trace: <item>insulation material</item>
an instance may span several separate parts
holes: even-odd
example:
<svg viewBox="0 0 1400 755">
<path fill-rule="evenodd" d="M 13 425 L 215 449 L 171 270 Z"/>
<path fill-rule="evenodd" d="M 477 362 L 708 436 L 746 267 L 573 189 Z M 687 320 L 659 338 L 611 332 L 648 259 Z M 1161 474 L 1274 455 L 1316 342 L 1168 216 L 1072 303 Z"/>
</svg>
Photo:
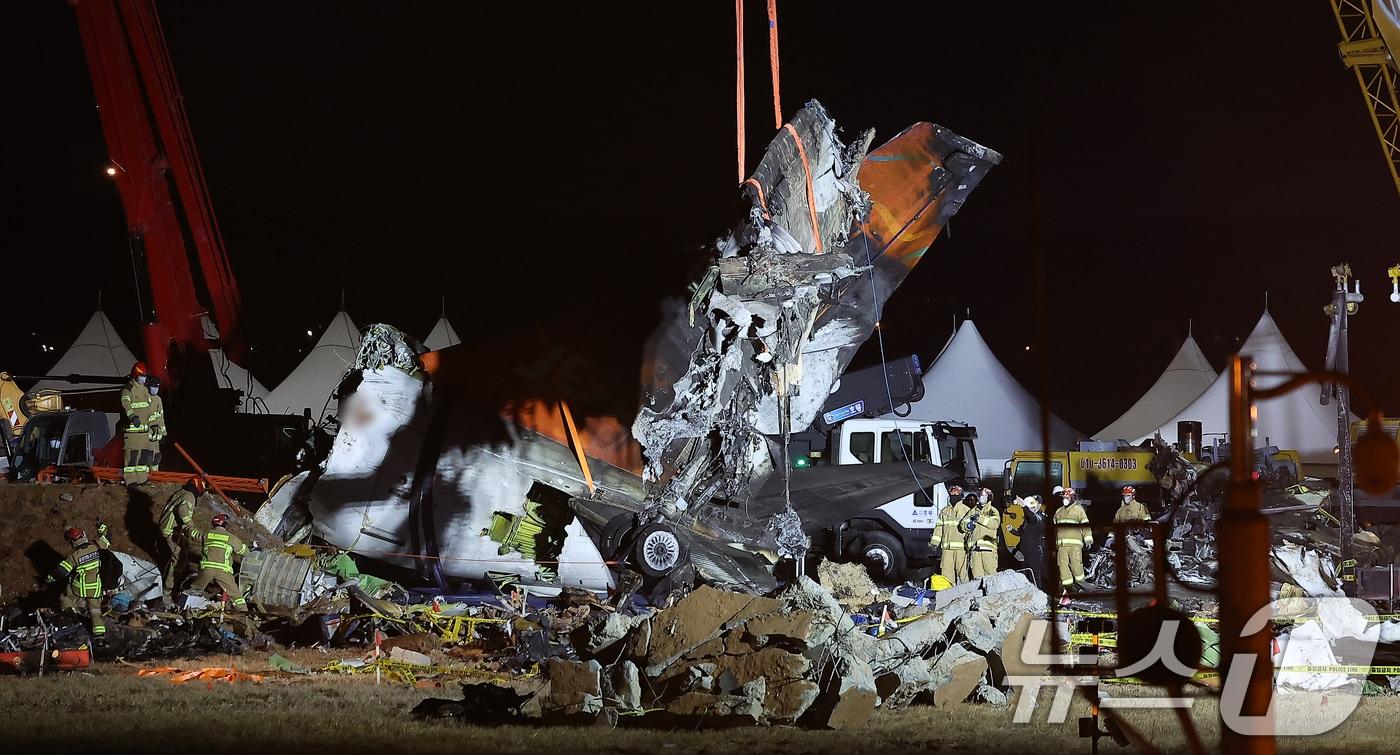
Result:
<svg viewBox="0 0 1400 755">
<path fill-rule="evenodd" d="M 1285 544 L 1274 548 L 1271 552 L 1277 566 L 1282 570 L 1311 597 L 1335 597 L 1344 594 L 1337 586 L 1335 567 L 1330 560 L 1324 562 L 1319 552 L 1292 544 Z"/>
<path fill-rule="evenodd" d="M 848 146 L 839 142 L 835 123 L 818 102 L 809 102 L 773 140 L 752 177 L 742 186 L 750 206 L 739 226 L 716 244 L 713 266 L 693 287 L 688 305 L 674 308 L 648 345 L 642 409 L 632 429 L 643 448 L 649 505 L 662 511 L 681 512 L 716 498 L 744 498 L 773 471 L 775 452 L 765 437 L 810 426 L 855 352 L 872 331 L 886 300 L 924 253 L 941 228 L 1000 155 L 932 124 L 917 124 L 867 156 L 872 134 L 865 131 Z"/>
<path fill-rule="evenodd" d="M 109 551 L 120 563 L 122 568 L 120 588 L 131 595 L 134 601 L 138 603 L 161 598 L 163 593 L 163 579 L 159 568 L 153 563 L 120 551 Z"/>
<path fill-rule="evenodd" d="M 1331 642 L 1318 622 L 1310 621 L 1298 626 L 1290 633 L 1280 638 L 1281 652 L 1275 655 L 1274 662 L 1276 666 L 1307 667 L 1325 667 L 1338 665 L 1338 660 L 1332 649 Z M 1277 674 L 1276 685 L 1306 690 L 1317 690 L 1341 688 L 1353 684 L 1360 685 L 1360 680 L 1349 678 L 1346 674 L 1305 671 L 1282 671 Z"/>
</svg>

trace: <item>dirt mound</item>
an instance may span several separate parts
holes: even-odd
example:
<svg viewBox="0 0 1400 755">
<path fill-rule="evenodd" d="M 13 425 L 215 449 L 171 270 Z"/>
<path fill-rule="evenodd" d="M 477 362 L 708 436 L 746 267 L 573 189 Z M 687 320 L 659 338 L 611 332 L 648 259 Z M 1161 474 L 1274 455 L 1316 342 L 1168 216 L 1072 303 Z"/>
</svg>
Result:
<svg viewBox="0 0 1400 755">
<path fill-rule="evenodd" d="M 112 548 L 159 564 L 162 546 L 158 528 L 158 518 L 165 503 L 180 487 L 173 484 L 148 484 L 132 489 L 116 484 L 14 484 L 0 482 L 0 604 L 43 585 L 45 575 L 70 551 L 62 533 L 69 526 L 80 527 L 93 535 L 99 518 L 108 524 Z M 206 528 L 215 511 L 211 509 L 206 495 L 201 501 L 194 519 L 196 526 Z M 248 533 L 231 524 L 230 530 L 251 544 Z"/>
</svg>

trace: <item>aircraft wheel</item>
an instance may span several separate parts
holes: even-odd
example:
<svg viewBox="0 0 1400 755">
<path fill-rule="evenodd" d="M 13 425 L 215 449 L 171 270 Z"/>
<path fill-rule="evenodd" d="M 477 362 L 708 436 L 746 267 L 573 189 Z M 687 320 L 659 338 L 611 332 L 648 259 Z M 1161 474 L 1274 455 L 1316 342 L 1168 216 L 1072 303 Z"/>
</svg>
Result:
<svg viewBox="0 0 1400 755">
<path fill-rule="evenodd" d="M 653 578 L 664 577 L 683 563 L 687 555 L 685 547 L 673 530 L 662 524 L 654 523 L 642 528 L 635 536 L 633 548 L 633 563 L 646 577 Z"/>
</svg>

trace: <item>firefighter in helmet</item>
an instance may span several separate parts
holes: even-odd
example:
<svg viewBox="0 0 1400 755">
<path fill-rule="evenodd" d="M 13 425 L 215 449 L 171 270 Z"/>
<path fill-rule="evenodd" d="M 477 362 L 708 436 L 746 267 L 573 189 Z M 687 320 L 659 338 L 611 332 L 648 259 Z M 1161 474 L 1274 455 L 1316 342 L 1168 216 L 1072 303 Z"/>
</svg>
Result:
<svg viewBox="0 0 1400 755">
<path fill-rule="evenodd" d="M 48 582 L 61 581 L 67 586 L 60 599 L 61 610 L 88 614 L 92 636 L 99 639 L 105 636 L 106 628 L 103 622 L 101 604 L 103 593 L 101 573 L 101 551 L 109 546 L 106 525 L 99 522 L 97 530 L 98 536 L 95 544 L 90 542 L 84 530 L 70 526 L 63 535 L 73 550 L 71 554 L 61 562 L 48 577 Z"/>
<path fill-rule="evenodd" d="M 124 431 L 123 436 L 123 482 L 130 485 L 146 482 L 149 470 L 150 436 L 149 417 L 151 409 L 151 396 L 146 386 L 148 376 L 146 364 L 137 361 L 131 368 L 128 380 L 121 392 Z"/>
<path fill-rule="evenodd" d="M 167 559 L 163 575 L 166 602 L 171 600 L 173 587 L 184 577 L 182 567 L 191 548 L 190 538 L 193 531 L 192 522 L 199 498 L 207 492 L 207 485 L 203 477 L 196 475 L 189 478 L 185 485 L 172 496 L 163 507 L 158 526 L 167 546 Z"/>
<path fill-rule="evenodd" d="M 205 534 L 191 529 L 190 543 L 199 543 L 201 554 L 200 570 L 189 587 L 191 591 L 202 593 L 212 581 L 230 600 L 235 610 L 245 610 L 246 602 L 235 580 L 234 562 L 248 552 L 248 546 L 225 528 L 228 520 L 227 515 L 219 514 L 212 517 L 212 529 Z"/>
<path fill-rule="evenodd" d="M 1129 522 L 1145 522 L 1151 519 L 1150 513 L 1145 505 L 1136 499 L 1136 489 L 1132 486 L 1126 486 L 1121 489 L 1122 501 L 1114 517 L 1114 523 Z"/>
</svg>

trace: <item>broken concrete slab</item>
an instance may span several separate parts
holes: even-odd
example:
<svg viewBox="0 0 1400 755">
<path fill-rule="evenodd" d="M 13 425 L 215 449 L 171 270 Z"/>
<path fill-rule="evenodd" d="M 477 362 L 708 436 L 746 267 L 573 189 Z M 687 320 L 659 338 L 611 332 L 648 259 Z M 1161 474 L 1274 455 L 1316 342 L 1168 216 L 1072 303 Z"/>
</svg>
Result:
<svg viewBox="0 0 1400 755">
<path fill-rule="evenodd" d="M 973 694 L 973 698 L 978 701 L 988 704 L 1002 706 L 1008 704 L 1008 696 L 1006 692 L 996 687 L 986 683 L 984 680 L 977 688 Z"/>
<path fill-rule="evenodd" d="M 989 595 L 1026 589 L 1036 587 L 1022 572 L 1007 570 L 988 575 L 980 579 L 982 594 Z"/>
<path fill-rule="evenodd" d="M 997 654 L 1001 672 L 1010 676 L 1041 676 L 1049 673 L 1049 663 L 1031 662 L 1038 660 L 1037 656 L 1044 658 L 1054 653 L 1053 635 L 1047 621 L 1028 613 L 1021 616 L 1006 635 Z M 1038 643 L 1031 642 L 1038 638 Z M 998 678 L 999 683 L 1003 680 Z"/>
<path fill-rule="evenodd" d="M 984 594 L 982 590 L 982 582 L 979 578 L 962 583 L 934 592 L 931 602 L 931 611 L 944 611 L 954 602 L 960 599 L 971 598 Z"/>
<path fill-rule="evenodd" d="M 985 653 L 999 649 L 1007 630 L 998 631 L 986 613 L 975 611 L 963 615 L 957 623 L 957 632 L 975 648 Z"/>
<path fill-rule="evenodd" d="M 390 659 L 413 665 L 422 666 L 427 666 L 432 665 L 431 659 L 428 655 L 401 647 L 393 647 L 389 653 Z"/>
<path fill-rule="evenodd" d="M 588 657 L 596 656 L 626 638 L 631 631 L 647 617 L 640 615 L 630 616 L 614 611 L 594 611 L 585 622 L 571 633 L 571 639 L 575 648 L 582 654 Z"/>
<path fill-rule="evenodd" d="M 719 681 L 726 678 L 728 685 L 745 686 L 756 680 L 766 680 L 767 697 L 764 701 L 764 713 L 769 718 L 784 722 L 793 721 L 802 715 L 815 699 L 820 688 L 809 680 L 812 674 L 812 663 L 805 657 L 777 647 L 770 647 L 736 656 L 726 654 L 711 658 L 702 663 L 679 664 L 669 669 L 657 679 L 657 685 L 663 698 L 676 692 L 698 689 L 714 692 L 723 688 Z"/>
<path fill-rule="evenodd" d="M 777 612 L 758 617 L 747 622 L 744 627 L 746 633 L 754 638 L 758 646 L 764 646 L 775 643 L 792 644 L 803 650 L 812 646 L 814 640 L 830 633 L 823 631 L 814 612 L 801 610 Z"/>
<path fill-rule="evenodd" d="M 635 656 L 644 658 L 646 675 L 653 677 L 658 676 L 688 652 L 719 636 L 726 630 L 743 624 L 752 618 L 779 610 L 783 605 L 775 599 L 745 595 L 703 586 L 682 599 L 679 603 L 655 616 L 651 621 L 649 644 L 645 652 L 634 652 Z"/>
<path fill-rule="evenodd" d="M 951 622 L 960 616 L 951 616 L 946 613 L 930 613 L 925 617 L 906 624 L 893 634 L 880 639 L 875 642 L 870 662 L 873 669 L 878 673 L 887 672 L 911 657 L 925 657 L 934 646 L 946 640 Z"/>
<path fill-rule="evenodd" d="M 878 698 L 874 676 L 868 664 L 861 660 L 848 658 L 837 661 L 833 668 L 834 678 L 803 719 L 805 724 L 835 729 L 854 727 L 865 724 L 873 714 Z"/>
<path fill-rule="evenodd" d="M 763 702 L 767 693 L 765 680 L 758 679 L 741 687 L 738 694 L 717 694 L 700 691 L 689 692 L 668 703 L 665 711 L 674 715 L 689 717 L 702 717 L 724 719 L 734 718 L 750 724 L 763 720 L 764 712 Z"/>
<path fill-rule="evenodd" d="M 1004 633 L 1010 631 L 1021 616 L 1026 614 L 1045 615 L 1048 611 L 1048 596 L 1037 588 L 1030 586 L 1009 591 L 988 595 L 976 601 L 976 607 L 979 612 L 986 614 L 993 624 Z"/>
<path fill-rule="evenodd" d="M 861 608 L 876 602 L 880 593 L 863 564 L 855 563 L 840 563 L 827 559 L 818 564 L 817 581 L 825 589 L 842 605 L 851 608 Z"/>
<path fill-rule="evenodd" d="M 964 701 L 979 687 L 988 667 L 985 658 L 977 657 L 968 658 L 950 668 L 947 680 L 933 689 L 933 706 L 940 708 L 945 708 Z"/>
<path fill-rule="evenodd" d="M 560 658 L 550 658 L 545 669 L 549 680 L 549 692 L 543 704 L 546 713 L 572 713 L 585 712 L 595 698 L 598 702 L 591 707 L 601 707 L 602 692 L 600 674 L 601 667 L 595 662 L 584 663 Z"/>
<path fill-rule="evenodd" d="M 923 658 L 915 657 L 876 677 L 876 690 L 881 700 L 881 706 L 898 707 L 911 701 L 915 695 L 925 690 L 931 679 L 928 661 Z"/>
<path fill-rule="evenodd" d="M 628 660 L 624 660 L 611 669 L 606 677 L 608 684 L 608 695 L 617 706 L 625 710 L 640 710 L 642 706 L 639 668 L 634 663 Z"/>
</svg>

